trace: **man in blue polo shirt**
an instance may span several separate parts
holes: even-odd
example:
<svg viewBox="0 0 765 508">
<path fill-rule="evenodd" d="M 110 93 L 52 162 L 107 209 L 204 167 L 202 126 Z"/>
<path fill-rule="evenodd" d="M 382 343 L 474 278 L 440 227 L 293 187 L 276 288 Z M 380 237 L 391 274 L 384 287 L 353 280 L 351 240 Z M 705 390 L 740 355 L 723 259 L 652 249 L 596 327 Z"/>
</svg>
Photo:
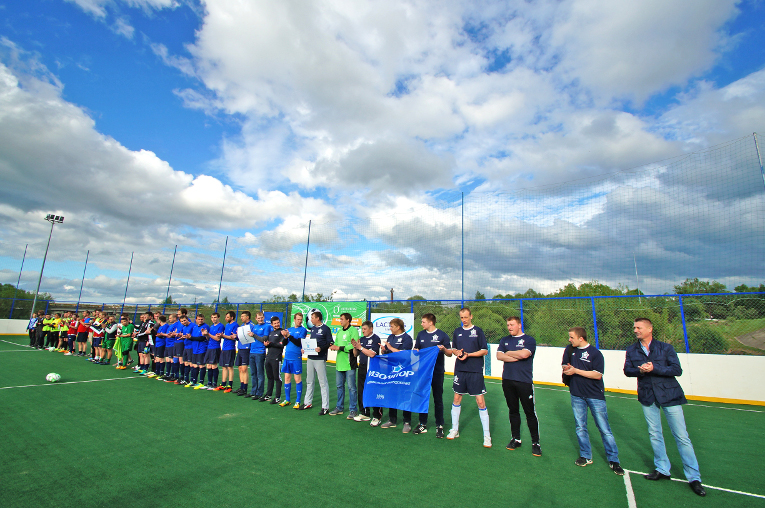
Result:
<svg viewBox="0 0 765 508">
<path fill-rule="evenodd" d="M 538 422 L 535 411 L 535 397 L 533 381 L 533 360 L 536 348 L 536 342 L 533 337 L 525 334 L 522 330 L 521 319 L 515 315 L 506 319 L 509 335 L 500 340 L 497 351 L 496 358 L 504 363 L 502 379 L 502 386 L 509 412 L 512 437 L 506 448 L 511 451 L 521 446 L 521 420 L 519 408 L 519 402 L 524 411 L 532 442 L 531 450 L 534 456 L 542 456 L 541 447 L 539 441 L 539 431 Z"/>
<path fill-rule="evenodd" d="M 263 396 L 264 392 L 265 378 L 265 371 L 266 343 L 269 335 L 273 329 L 270 323 L 265 323 L 265 317 L 262 311 L 256 312 L 256 323 L 251 329 L 254 334 L 255 341 L 251 344 L 250 353 L 250 372 L 252 383 L 251 393 L 244 397 L 259 399 Z"/>
<path fill-rule="evenodd" d="M 479 409 L 479 413 L 484 435 L 483 446 L 488 448 L 492 446 L 489 424 L 489 417 L 484 396 L 486 392 L 483 374 L 484 356 L 488 355 L 488 346 L 483 330 L 472 324 L 473 315 L 469 307 L 464 307 L 458 312 L 462 325 L 453 332 L 451 353 L 456 356 L 453 385 L 454 397 L 451 413 L 452 421 L 452 427 L 446 438 L 452 440 L 459 437 L 459 421 L 461 410 L 461 402 L 464 395 L 474 396 Z"/>
<path fill-rule="evenodd" d="M 164 380 L 165 364 L 164 362 L 166 355 L 165 351 L 167 330 L 169 326 L 167 323 L 167 317 L 162 314 L 157 317 L 159 325 L 155 339 L 154 354 L 154 375 L 160 380 Z"/>
<path fill-rule="evenodd" d="M 190 340 L 192 329 L 194 325 L 189 319 L 187 315 L 181 315 L 180 320 L 181 327 L 176 339 L 174 355 L 180 354 L 179 361 L 180 374 L 175 383 L 179 385 L 185 386 L 189 384 L 189 377 L 191 373 L 191 362 L 193 353 L 192 344 Z"/>
<path fill-rule="evenodd" d="M 385 343 L 380 345 L 380 354 L 393 353 L 412 349 L 414 344 L 413 340 L 410 335 L 405 332 L 405 325 L 402 319 L 395 318 L 390 321 L 389 326 L 391 333 L 388 337 Z M 381 428 L 395 428 L 397 424 L 398 408 L 389 408 L 388 415 L 388 420 L 379 427 Z M 403 433 L 409 433 L 411 430 L 411 412 L 407 411 L 403 411 Z"/>
<path fill-rule="evenodd" d="M 204 359 L 204 364 L 206 365 L 208 376 L 208 383 L 204 389 L 209 390 L 215 390 L 217 387 L 219 370 L 218 365 L 221 353 L 221 343 L 225 327 L 220 321 L 220 315 L 217 311 L 211 314 L 212 324 L 209 329 L 207 335 L 208 339 L 207 348 Z M 203 377 L 200 382 L 204 382 Z"/>
<path fill-rule="evenodd" d="M 444 416 L 443 387 L 445 368 L 445 355 L 451 356 L 451 346 L 449 336 L 444 332 L 436 328 L 436 316 L 431 313 L 425 313 L 421 319 L 421 325 L 423 329 L 417 335 L 414 348 L 418 350 L 434 347 L 438 347 L 440 351 L 435 364 L 431 386 L 433 396 L 437 438 L 444 438 Z M 418 426 L 414 429 L 413 434 L 422 434 L 427 432 L 428 413 L 420 413 Z"/>
<path fill-rule="evenodd" d="M 618 450 L 609 424 L 604 391 L 604 383 L 602 378 L 605 364 L 603 355 L 599 350 L 587 342 L 586 330 L 581 327 L 571 327 L 568 333 L 571 346 L 565 349 L 562 360 L 563 375 L 567 376 L 580 451 L 575 464 L 582 467 L 592 463 L 592 453 L 587 426 L 587 414 L 589 408 L 601 436 L 610 468 L 618 475 L 624 475 L 624 469 L 619 465 Z"/>
<path fill-rule="evenodd" d="M 376 427 L 381 424 L 382 416 L 382 408 L 376 407 L 371 408 L 363 406 L 363 395 L 365 382 L 368 369 L 368 359 L 377 355 L 380 351 L 381 340 L 374 332 L 374 324 L 370 321 L 365 321 L 361 326 L 362 335 L 359 340 L 352 343 L 358 352 L 358 375 L 357 382 L 358 386 L 359 414 L 353 419 L 358 422 L 365 421 L 371 421 L 369 426 Z"/>
<path fill-rule="evenodd" d="M 205 323 L 205 316 L 199 312 L 196 316 L 196 322 L 193 327 L 191 332 L 192 352 L 191 371 L 190 382 L 187 386 L 196 389 L 204 388 L 204 383 L 199 378 L 200 370 L 204 365 L 204 359 L 207 349 L 209 325 Z"/>
<path fill-rule="evenodd" d="M 232 390 L 233 380 L 233 368 L 236 358 L 236 349 L 238 324 L 236 322 L 236 312 L 230 309 L 225 316 L 226 323 L 222 337 L 221 350 L 221 354 L 219 364 L 222 371 L 222 383 L 215 389 L 229 394 Z"/>
<path fill-rule="evenodd" d="M 293 377 L 295 382 L 296 394 L 294 409 L 302 409 L 301 405 L 302 389 L 303 386 L 301 377 L 302 373 L 302 344 L 301 340 L 307 336 L 307 330 L 302 325 L 304 317 L 302 313 L 299 312 L 294 315 L 293 322 L 294 326 L 289 328 L 286 335 L 282 341 L 285 345 L 284 354 L 284 360 L 281 371 L 284 375 L 285 400 L 278 405 L 284 407 L 291 404 L 291 385 Z"/>
</svg>

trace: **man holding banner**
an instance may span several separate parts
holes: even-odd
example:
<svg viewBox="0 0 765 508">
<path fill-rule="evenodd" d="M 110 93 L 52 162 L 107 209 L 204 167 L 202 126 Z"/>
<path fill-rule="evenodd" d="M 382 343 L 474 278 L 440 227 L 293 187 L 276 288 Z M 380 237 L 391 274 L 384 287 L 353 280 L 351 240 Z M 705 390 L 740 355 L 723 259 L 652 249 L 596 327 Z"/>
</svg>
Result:
<svg viewBox="0 0 765 508">
<path fill-rule="evenodd" d="M 435 314 L 427 313 L 422 316 L 421 323 L 423 330 L 418 333 L 415 345 L 416 351 L 436 346 L 439 351 L 434 370 L 431 385 L 434 402 L 434 414 L 437 428 L 436 433 L 436 438 L 444 438 L 444 413 L 443 390 L 445 355 L 452 356 L 450 340 L 447 334 L 435 327 L 436 319 Z M 413 434 L 422 434 L 427 432 L 428 412 L 419 414 L 419 424 L 414 430 Z"/>
<path fill-rule="evenodd" d="M 379 338 L 374 332 L 374 324 L 370 321 L 365 321 L 362 325 L 362 338 L 352 343 L 358 352 L 358 385 L 359 415 L 353 419 L 356 421 L 369 421 L 371 418 L 370 426 L 375 427 L 380 425 L 382 417 L 382 410 L 378 407 L 367 407 L 363 400 L 364 398 L 364 387 L 368 369 L 369 359 L 379 354 L 381 342 Z"/>
<path fill-rule="evenodd" d="M 381 346 L 380 350 L 381 354 L 392 353 L 413 349 L 413 340 L 405 331 L 405 326 L 403 320 L 395 318 L 391 320 L 389 325 L 392 333 L 388 338 L 386 343 Z M 397 407 L 389 407 L 389 416 L 388 421 L 382 424 L 380 428 L 395 428 L 397 424 Z M 403 433 L 409 433 L 411 430 L 411 412 L 404 409 L 403 416 L 404 420 Z"/>
<path fill-rule="evenodd" d="M 483 375 L 483 357 L 488 354 L 488 346 L 484 333 L 480 328 L 472 324 L 472 313 L 468 307 L 464 307 L 458 312 L 463 325 L 453 332 L 452 352 L 456 357 L 453 386 L 455 394 L 451 412 L 452 420 L 452 428 L 447 435 L 447 439 L 452 440 L 459 437 L 459 421 L 461 409 L 461 403 L 463 395 L 475 396 L 477 403 L 484 436 L 483 446 L 488 448 L 492 446 L 490 434 L 488 413 L 485 403 L 484 395 L 486 391 Z"/>
</svg>

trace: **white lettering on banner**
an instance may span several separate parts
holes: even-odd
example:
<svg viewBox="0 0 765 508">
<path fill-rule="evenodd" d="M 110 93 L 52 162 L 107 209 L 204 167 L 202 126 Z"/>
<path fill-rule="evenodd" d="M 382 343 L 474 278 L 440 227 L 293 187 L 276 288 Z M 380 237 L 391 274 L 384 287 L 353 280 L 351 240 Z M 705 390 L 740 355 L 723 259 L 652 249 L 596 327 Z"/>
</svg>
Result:
<svg viewBox="0 0 765 508">
<path fill-rule="evenodd" d="M 405 371 L 401 370 L 401 371 L 396 372 L 389 375 L 382 374 L 375 371 L 371 371 L 368 373 L 368 377 L 375 378 L 382 380 L 392 380 L 401 377 L 405 378 L 414 375 L 414 371 Z"/>
</svg>

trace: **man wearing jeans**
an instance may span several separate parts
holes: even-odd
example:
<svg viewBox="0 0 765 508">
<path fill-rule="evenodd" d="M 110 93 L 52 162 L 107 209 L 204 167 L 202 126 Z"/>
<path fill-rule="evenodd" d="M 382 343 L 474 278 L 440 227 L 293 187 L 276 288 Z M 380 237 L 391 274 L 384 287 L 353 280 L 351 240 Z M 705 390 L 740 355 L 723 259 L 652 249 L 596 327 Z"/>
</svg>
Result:
<svg viewBox="0 0 765 508">
<path fill-rule="evenodd" d="M 345 387 L 347 383 L 349 392 L 349 414 L 347 419 L 354 419 L 357 415 L 356 371 L 357 365 L 352 343 L 358 341 L 359 337 L 358 329 L 350 325 L 352 317 L 350 313 L 344 313 L 339 316 L 342 329 L 337 332 L 334 344 L 329 348 L 337 353 L 336 360 L 336 377 L 337 399 L 336 409 L 330 411 L 329 415 L 338 415 L 344 412 Z"/>
<path fill-rule="evenodd" d="M 310 338 L 317 340 L 317 346 L 313 352 L 306 351 L 307 356 L 306 371 L 307 384 L 304 404 L 302 409 L 308 409 L 312 407 L 314 391 L 315 376 L 318 376 L 320 387 L 322 404 L 322 408 L 319 414 L 321 416 L 329 414 L 329 389 L 326 374 L 327 351 L 333 343 L 332 333 L 328 326 L 323 323 L 323 314 L 317 310 L 311 314 L 310 319 L 313 326 L 310 331 Z"/>
<path fill-rule="evenodd" d="M 619 465 L 618 450 L 609 424 L 604 392 L 604 384 L 602 378 L 605 364 L 603 355 L 598 349 L 588 343 L 585 328 L 574 327 L 569 330 L 569 341 L 572 346 L 565 349 L 562 361 L 563 374 L 569 376 L 568 381 L 571 397 L 571 402 L 576 424 L 576 432 L 579 444 L 579 457 L 574 464 L 582 467 L 592 464 L 592 453 L 587 426 L 587 413 L 589 408 L 601 436 L 610 468 L 618 475 L 624 475 L 624 469 Z"/>
<path fill-rule="evenodd" d="M 676 378 L 683 373 L 676 353 L 670 344 L 654 340 L 652 336 L 653 328 L 650 320 L 642 317 L 635 319 L 633 330 L 638 341 L 627 348 L 624 369 L 625 376 L 638 378 L 638 400 L 642 405 L 654 454 L 655 470 L 644 477 L 649 480 L 670 479 L 670 462 L 666 453 L 661 424 L 661 412 L 663 411 L 677 445 L 683 464 L 684 472 L 690 487 L 698 496 L 707 495 L 701 483 L 698 464 L 693 447 L 687 432 L 681 405 L 687 403 L 682 389 Z"/>
</svg>

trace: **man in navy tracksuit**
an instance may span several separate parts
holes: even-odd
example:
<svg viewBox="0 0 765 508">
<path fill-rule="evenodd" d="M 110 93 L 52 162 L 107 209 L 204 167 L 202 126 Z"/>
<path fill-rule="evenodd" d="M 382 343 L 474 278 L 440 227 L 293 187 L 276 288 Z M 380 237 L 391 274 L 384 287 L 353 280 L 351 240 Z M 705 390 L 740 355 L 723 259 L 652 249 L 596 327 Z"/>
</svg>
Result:
<svg viewBox="0 0 765 508">
<path fill-rule="evenodd" d="M 667 456 L 662 432 L 661 413 L 663 411 L 677 445 L 683 464 L 684 473 L 692 490 L 699 496 L 707 495 L 701 483 L 698 464 L 693 447 L 687 432 L 681 405 L 687 403 L 682 389 L 676 378 L 683 373 L 676 353 L 670 344 L 654 340 L 652 336 L 653 326 L 648 318 L 637 318 L 634 322 L 634 332 L 638 341 L 627 348 L 624 372 L 627 377 L 638 377 L 638 399 L 642 406 L 648 428 L 654 455 L 655 470 L 644 477 L 649 480 L 670 479 L 670 462 Z"/>
</svg>

